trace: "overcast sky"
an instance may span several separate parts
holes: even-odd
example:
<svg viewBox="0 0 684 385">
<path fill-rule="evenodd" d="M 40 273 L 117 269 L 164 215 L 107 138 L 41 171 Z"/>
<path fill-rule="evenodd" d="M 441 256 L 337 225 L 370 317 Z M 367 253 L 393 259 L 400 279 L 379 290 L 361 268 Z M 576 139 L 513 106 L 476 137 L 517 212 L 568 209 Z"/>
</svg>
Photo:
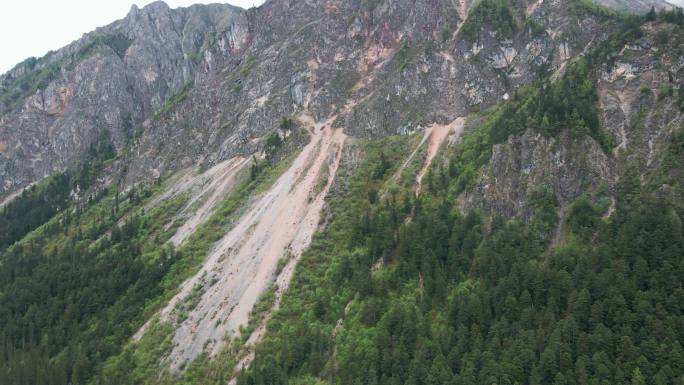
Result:
<svg viewBox="0 0 684 385">
<path fill-rule="evenodd" d="M 141 7 L 153 0 L 0 0 L 0 74 L 4 73 L 23 60 L 31 56 L 41 57 L 49 51 L 58 49 L 81 37 L 85 33 L 124 17 L 133 3 Z M 197 3 L 208 3 L 225 2 L 245 8 L 260 5 L 265 0 L 165 0 L 172 8 L 188 6 Z"/>
</svg>

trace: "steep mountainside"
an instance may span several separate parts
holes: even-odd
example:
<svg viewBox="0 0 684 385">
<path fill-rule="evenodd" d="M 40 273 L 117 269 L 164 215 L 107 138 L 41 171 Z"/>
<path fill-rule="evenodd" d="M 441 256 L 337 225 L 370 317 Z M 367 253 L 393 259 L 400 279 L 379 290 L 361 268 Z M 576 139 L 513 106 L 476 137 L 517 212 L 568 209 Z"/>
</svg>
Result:
<svg viewBox="0 0 684 385">
<path fill-rule="evenodd" d="M 558 68 L 610 31 L 610 23 L 602 23 L 573 2 L 533 2 L 527 7 L 516 8 L 490 24 L 481 11 L 468 23 L 464 23 L 472 2 L 465 0 L 458 2 L 301 2 L 272 1 L 257 9 L 242 12 L 229 7 L 207 8 L 198 6 L 176 12 L 159 2 L 140 10 L 133 9 L 129 16 L 40 61 L 25 79 L 19 75 L 33 63 L 25 64 L 4 77 L 5 89 L 12 101 L 0 120 L 3 136 L 0 183 L 6 194 L 73 164 L 100 135 L 108 136 L 118 150 L 131 141 L 130 151 L 121 151 L 119 170 L 129 184 L 198 162 L 210 165 L 239 154 L 247 155 L 259 148 L 259 140 L 277 127 L 282 117 L 308 111 L 317 122 L 336 114 L 338 126 L 344 126 L 349 133 L 362 136 L 412 132 L 436 122 L 445 124 L 473 110 L 497 103 L 518 86 L 533 82 L 542 72 Z"/>
<path fill-rule="evenodd" d="M 141 10 L 134 6 L 126 18 L 90 33 L 68 46 L 39 59 L 28 59 L 0 78 L 0 139 L 0 196 L 6 195 L 57 171 L 62 171 L 77 164 L 91 145 L 104 136 L 121 152 L 137 134 L 139 123 L 153 116 L 171 96 L 188 87 L 199 73 L 205 70 L 202 57 L 205 47 L 218 45 L 226 48 L 226 53 L 245 36 L 229 28 L 240 23 L 245 16 L 242 10 L 228 5 L 195 6 L 185 9 L 171 10 L 164 2 L 156 2 Z"/>
<path fill-rule="evenodd" d="M 618 2 L 579 0 L 272 0 L 248 10 L 217 4 L 174 9 L 156 1 L 44 58 L 25 61 L 0 79 L 0 384 L 555 384 L 684 384 L 684 87 L 684 13 L 661 2 Z"/>
</svg>

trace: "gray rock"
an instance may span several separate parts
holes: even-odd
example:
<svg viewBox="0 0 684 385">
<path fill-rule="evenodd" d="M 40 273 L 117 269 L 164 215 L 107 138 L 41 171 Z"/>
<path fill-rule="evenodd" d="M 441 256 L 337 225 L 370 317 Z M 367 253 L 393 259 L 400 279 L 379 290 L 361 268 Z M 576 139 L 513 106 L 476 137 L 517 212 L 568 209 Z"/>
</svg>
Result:
<svg viewBox="0 0 684 385">
<path fill-rule="evenodd" d="M 306 112 L 319 122 L 333 117 L 335 126 L 344 128 L 347 135 L 360 137 L 411 133 L 435 123 L 444 124 L 499 102 L 518 88 L 538 80 L 541 74 L 560 73 L 566 63 L 610 35 L 615 25 L 588 15 L 578 21 L 569 2 L 528 0 L 517 12 L 518 19 L 530 18 L 544 27 L 536 32 L 524 27 L 505 40 L 486 26 L 473 42 L 457 33 L 472 2 L 443 0 L 322 1 L 271 0 L 257 9 L 244 10 L 226 5 L 200 5 L 172 10 L 161 1 L 142 8 L 133 7 L 127 17 L 86 35 L 80 40 L 41 59 L 31 67 L 25 62 L 0 78 L 3 93 L 28 72 L 42 71 L 52 65 L 62 65 L 55 78 L 0 114 L 0 198 L 54 172 L 73 167 L 102 132 L 107 132 L 121 156 L 111 167 L 110 179 L 129 185 L 205 161 L 207 167 L 233 156 L 259 153 L 268 134 L 276 130 L 282 117 Z M 570 162 L 572 155 L 545 147 L 574 146 L 570 143 L 554 143 L 530 137 L 509 144 L 538 158 L 514 160 L 522 165 L 529 161 L 534 167 L 557 158 Z M 501 147 L 501 158 L 487 171 L 495 176 L 511 152 Z M 643 70 L 644 64 L 621 59 L 627 74 Z M 603 177 L 604 159 L 595 164 L 576 163 Z M 586 175 L 576 173 L 567 181 L 556 181 L 558 186 L 583 181 Z M 501 209 L 513 215 L 523 208 L 513 205 Z M 77 54 L 94 41 L 96 46 L 84 55 Z M 613 77 L 617 70 L 606 69 L 606 79 Z M 534 172 L 528 183 L 542 182 Z M 653 143 L 663 139 L 652 135 Z M 575 193 L 567 191 L 568 200 Z"/>
</svg>

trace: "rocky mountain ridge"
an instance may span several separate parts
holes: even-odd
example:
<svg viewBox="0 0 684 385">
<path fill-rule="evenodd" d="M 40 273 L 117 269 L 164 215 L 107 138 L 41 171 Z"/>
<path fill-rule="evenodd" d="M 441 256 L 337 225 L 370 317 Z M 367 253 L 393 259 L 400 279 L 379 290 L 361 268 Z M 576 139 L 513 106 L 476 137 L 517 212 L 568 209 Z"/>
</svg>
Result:
<svg viewBox="0 0 684 385">
<path fill-rule="evenodd" d="M 573 2 L 533 1 L 491 24 L 478 13 L 467 21 L 473 2 L 466 0 L 454 2 L 421 2 L 409 5 L 399 1 L 373 3 L 336 1 L 298 2 L 275 0 L 248 11 L 216 5 L 173 10 L 157 2 L 140 10 L 134 7 L 126 18 L 102 29 L 41 61 L 33 73 L 42 74 L 53 62 L 63 63 L 55 77 L 0 117 L 0 183 L 6 195 L 49 174 L 72 166 L 98 137 L 108 136 L 120 154 L 110 173 L 128 185 L 200 163 L 209 166 L 237 155 L 249 155 L 262 149 L 266 135 L 277 129 L 282 118 L 308 111 L 318 122 L 335 116 L 336 125 L 355 137 L 414 132 L 435 123 L 443 124 L 506 99 L 516 88 L 532 83 L 544 72 L 562 71 L 565 64 L 609 34 L 609 26 Z M 13 89 L 23 71 L 21 66 L 3 77 L 4 90 Z M 573 21 L 577 13 L 585 15 L 579 25 Z"/>
<path fill-rule="evenodd" d="M 196 74 L 206 71 L 199 55 L 204 46 L 212 44 L 224 47 L 228 53 L 235 44 L 236 34 L 228 29 L 244 16 L 243 10 L 227 5 L 196 6 L 172 10 L 164 2 L 156 2 L 140 10 L 134 5 L 126 18 L 90 33 L 73 43 L 40 59 L 29 59 L 0 77 L 0 93 L 3 103 L 0 119 L 0 184 L 3 194 L 17 190 L 48 175 L 75 165 L 91 145 L 102 137 L 109 139 L 117 150 L 121 151 L 135 135 L 139 123 L 153 116 L 169 98 L 195 79 Z"/>
</svg>

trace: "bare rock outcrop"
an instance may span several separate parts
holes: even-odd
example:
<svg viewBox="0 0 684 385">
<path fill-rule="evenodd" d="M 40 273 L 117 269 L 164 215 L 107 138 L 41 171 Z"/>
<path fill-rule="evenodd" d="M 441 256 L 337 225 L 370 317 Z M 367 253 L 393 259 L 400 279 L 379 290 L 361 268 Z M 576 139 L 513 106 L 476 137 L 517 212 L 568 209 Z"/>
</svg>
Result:
<svg viewBox="0 0 684 385">
<path fill-rule="evenodd" d="M 496 27 L 485 23 L 477 36 L 464 37 L 462 29 L 477 2 L 444 0 L 388 0 L 375 2 L 330 0 L 305 1 L 271 0 L 258 8 L 244 10 L 226 5 L 200 5 L 172 10 L 160 1 L 140 9 L 133 7 L 127 17 L 88 34 L 76 42 L 41 59 L 28 60 L 0 78 L 2 100 L 6 102 L 0 115 L 0 196 L 4 196 L 50 174 L 76 165 L 92 143 L 106 135 L 122 155 L 113 167 L 119 175 L 112 179 L 128 185 L 204 162 L 208 167 L 238 156 L 248 156 L 260 150 L 265 136 L 276 129 L 283 117 L 296 115 L 306 110 L 318 121 L 337 113 L 336 125 L 352 136 L 372 136 L 414 132 L 436 122 L 442 124 L 499 102 L 515 89 L 535 81 L 546 71 L 554 71 L 595 41 L 610 34 L 610 26 L 588 14 L 578 23 L 569 2 L 528 0 L 528 6 L 514 11 L 520 27 L 507 37 L 496 32 Z M 531 29 L 522 20 L 534 20 L 541 28 Z M 22 91 L 24 82 L 31 92 Z"/>
</svg>

